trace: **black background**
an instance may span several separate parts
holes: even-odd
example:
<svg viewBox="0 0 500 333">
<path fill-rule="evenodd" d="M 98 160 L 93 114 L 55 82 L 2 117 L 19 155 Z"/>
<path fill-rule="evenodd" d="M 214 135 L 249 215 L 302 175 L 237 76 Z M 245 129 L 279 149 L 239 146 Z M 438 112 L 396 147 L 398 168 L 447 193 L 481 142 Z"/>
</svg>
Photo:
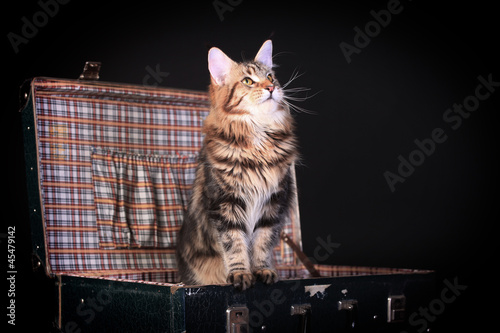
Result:
<svg viewBox="0 0 500 333">
<path fill-rule="evenodd" d="M 222 21 L 211 1 L 159 2 L 140 1 L 128 2 L 73 1 L 60 6 L 16 52 L 7 37 L 10 32 L 22 36 L 23 16 L 31 23 L 43 7 L 35 1 L 19 1 L 3 9 L 4 35 L 3 81 L 4 119 L 2 129 L 5 152 L 2 160 L 7 169 L 4 179 L 5 205 L 1 233 L 5 235 L 8 226 L 16 226 L 16 254 L 18 269 L 16 292 L 16 328 L 28 329 L 35 322 L 45 332 L 43 318 L 49 304 L 45 290 L 30 273 L 30 242 L 24 172 L 23 147 L 17 90 L 25 79 L 37 76 L 77 78 L 87 60 L 102 61 L 101 81 L 143 84 L 149 68 L 158 68 L 166 74 L 158 82 L 151 78 L 146 83 L 169 87 L 205 90 L 209 82 L 206 59 L 207 46 L 217 46 L 234 59 L 253 58 L 263 41 L 272 36 L 278 78 L 285 83 L 296 68 L 302 75 L 290 87 L 308 87 L 315 96 L 298 105 L 314 112 L 296 114 L 302 157 L 297 173 L 304 251 L 312 257 L 322 238 L 341 245 L 326 258 L 315 258 L 319 263 L 432 269 L 437 271 L 437 292 L 444 288 L 443 279 L 469 286 L 435 321 L 446 332 L 475 325 L 477 332 L 499 327 L 495 311 L 499 288 L 494 268 L 497 260 L 498 184 L 497 134 L 500 89 L 494 92 L 455 131 L 443 119 L 444 112 L 474 93 L 480 75 L 500 82 L 498 11 L 493 2 L 481 1 L 440 4 L 430 1 L 401 1 L 401 13 L 392 16 L 389 24 L 372 37 L 369 44 L 347 62 L 339 46 L 342 41 L 354 45 L 355 26 L 363 30 L 366 23 L 374 20 L 369 11 L 386 9 L 388 1 L 287 2 L 283 1 L 232 1 L 232 10 L 223 12 Z M 417 148 L 414 141 L 428 139 L 435 128 L 441 128 L 447 137 L 403 183 L 397 183 L 392 193 L 384 177 L 384 171 L 397 173 L 399 154 L 406 158 Z M 3 263 L 7 258 L 7 247 L 2 237 Z"/>
</svg>

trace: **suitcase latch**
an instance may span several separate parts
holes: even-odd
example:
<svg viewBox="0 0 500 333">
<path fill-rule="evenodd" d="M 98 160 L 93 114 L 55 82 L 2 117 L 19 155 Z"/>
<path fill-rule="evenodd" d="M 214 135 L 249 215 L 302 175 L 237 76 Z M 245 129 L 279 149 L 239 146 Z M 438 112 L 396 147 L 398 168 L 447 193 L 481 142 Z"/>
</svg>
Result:
<svg viewBox="0 0 500 333">
<path fill-rule="evenodd" d="M 338 311 L 345 311 L 346 315 L 346 319 L 345 330 L 347 332 L 357 331 L 358 327 L 357 328 L 358 322 L 358 301 L 355 299 L 343 299 L 338 302 Z"/>
<path fill-rule="evenodd" d="M 387 316 L 387 322 L 391 323 L 394 322 L 401 322 L 405 320 L 406 297 L 403 295 L 393 295 L 388 297 Z"/>
<path fill-rule="evenodd" d="M 243 306 L 233 306 L 226 309 L 227 319 L 227 328 L 226 332 L 231 333 L 249 333 L 249 312 L 247 307 Z"/>
<path fill-rule="evenodd" d="M 298 316 L 299 320 L 299 326 L 297 330 L 297 332 L 301 333 L 304 332 L 310 332 L 311 328 L 310 329 L 311 322 L 310 324 L 311 308 L 311 304 L 297 304 L 291 306 L 291 311 L 290 311 L 292 316 Z"/>
</svg>

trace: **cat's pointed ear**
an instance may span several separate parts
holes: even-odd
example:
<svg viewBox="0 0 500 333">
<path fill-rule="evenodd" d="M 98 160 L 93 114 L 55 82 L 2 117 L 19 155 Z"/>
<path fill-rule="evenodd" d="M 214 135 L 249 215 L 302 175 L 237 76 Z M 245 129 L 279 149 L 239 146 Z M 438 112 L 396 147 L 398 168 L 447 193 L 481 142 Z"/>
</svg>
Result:
<svg viewBox="0 0 500 333">
<path fill-rule="evenodd" d="M 273 66 L 272 59 L 272 40 L 268 40 L 263 43 L 263 44 L 257 54 L 254 60 L 254 61 L 259 62 L 270 68 Z"/>
<path fill-rule="evenodd" d="M 208 57 L 208 65 L 211 76 L 215 82 L 218 86 L 224 85 L 226 78 L 232 67 L 234 62 L 224 53 L 220 49 L 213 47 L 209 50 Z"/>
</svg>

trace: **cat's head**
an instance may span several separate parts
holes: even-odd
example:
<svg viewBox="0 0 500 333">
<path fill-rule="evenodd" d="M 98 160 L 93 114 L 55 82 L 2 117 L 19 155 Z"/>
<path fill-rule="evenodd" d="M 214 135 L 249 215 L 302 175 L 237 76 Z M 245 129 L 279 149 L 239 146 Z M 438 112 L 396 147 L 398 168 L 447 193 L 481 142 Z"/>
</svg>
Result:
<svg viewBox="0 0 500 333">
<path fill-rule="evenodd" d="M 277 79 L 273 70 L 272 51 L 272 44 L 271 40 L 267 40 L 263 44 L 255 57 L 253 61 L 249 61 L 238 63 L 231 59 L 219 49 L 214 47 L 209 50 L 208 57 L 208 65 L 211 77 L 211 84 L 210 88 L 212 103 L 214 107 L 230 114 L 247 114 L 259 117 L 271 116 L 276 113 L 280 113 L 288 110 L 283 103 L 283 91 Z"/>
</svg>

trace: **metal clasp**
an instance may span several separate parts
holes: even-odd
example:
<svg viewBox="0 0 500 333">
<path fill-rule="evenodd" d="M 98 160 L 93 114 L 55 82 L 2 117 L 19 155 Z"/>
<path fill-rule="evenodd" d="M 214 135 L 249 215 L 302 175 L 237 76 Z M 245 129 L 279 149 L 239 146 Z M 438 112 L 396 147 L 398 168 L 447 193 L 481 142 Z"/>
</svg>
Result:
<svg viewBox="0 0 500 333">
<path fill-rule="evenodd" d="M 226 332 L 231 333 L 249 333 L 249 312 L 247 307 L 243 306 L 233 306 L 226 309 L 227 321 L 227 327 Z"/>
<path fill-rule="evenodd" d="M 311 330 L 310 325 L 311 327 L 311 317 L 310 319 L 311 313 L 311 304 L 306 303 L 308 304 L 302 304 L 292 305 L 290 310 L 291 316 L 300 316 L 299 322 L 299 326 L 297 332 L 303 333 L 308 332 L 312 331 Z"/>
<path fill-rule="evenodd" d="M 358 330 L 358 301 L 355 299 L 346 299 L 338 301 L 338 311 L 346 311 L 346 319 L 345 330 L 348 332 L 353 332 Z"/>
<path fill-rule="evenodd" d="M 387 300 L 387 322 L 391 323 L 394 322 L 401 322 L 405 320 L 406 297 L 403 295 L 390 295 Z"/>
</svg>

